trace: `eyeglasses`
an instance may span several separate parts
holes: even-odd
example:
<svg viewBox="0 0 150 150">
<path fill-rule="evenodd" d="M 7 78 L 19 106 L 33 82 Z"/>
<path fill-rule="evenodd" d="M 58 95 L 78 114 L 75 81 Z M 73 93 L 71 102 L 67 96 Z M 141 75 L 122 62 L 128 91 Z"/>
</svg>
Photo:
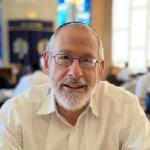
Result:
<svg viewBox="0 0 150 150">
<path fill-rule="evenodd" d="M 65 66 L 70 66 L 73 62 L 74 58 L 75 59 L 79 60 L 80 67 L 86 69 L 90 69 L 95 68 L 96 64 L 97 62 L 98 64 L 98 60 L 94 59 L 95 58 L 85 57 L 81 57 L 81 58 L 70 56 L 72 55 L 61 54 L 57 54 L 53 56 L 51 54 L 51 56 L 55 58 L 55 62 L 60 65 Z"/>
</svg>

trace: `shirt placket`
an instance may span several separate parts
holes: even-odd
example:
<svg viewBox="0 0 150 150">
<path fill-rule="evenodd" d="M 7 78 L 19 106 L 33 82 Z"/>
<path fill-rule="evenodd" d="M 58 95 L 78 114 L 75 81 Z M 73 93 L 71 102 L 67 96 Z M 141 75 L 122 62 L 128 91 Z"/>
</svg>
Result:
<svg viewBox="0 0 150 150">
<path fill-rule="evenodd" d="M 78 150 L 78 130 L 77 126 L 74 126 L 71 130 L 68 137 L 68 150 Z"/>
</svg>

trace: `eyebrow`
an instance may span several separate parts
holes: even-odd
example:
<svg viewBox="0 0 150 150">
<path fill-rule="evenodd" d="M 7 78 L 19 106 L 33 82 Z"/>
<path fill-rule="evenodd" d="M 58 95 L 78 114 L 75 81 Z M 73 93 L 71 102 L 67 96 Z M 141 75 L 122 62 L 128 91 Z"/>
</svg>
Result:
<svg viewBox="0 0 150 150">
<path fill-rule="evenodd" d="M 84 58 L 89 57 L 87 58 L 91 57 L 89 58 L 95 58 L 95 56 L 91 53 L 84 53 L 86 54 L 82 54 L 81 57 L 86 57 Z"/>
<path fill-rule="evenodd" d="M 61 49 L 58 53 L 60 54 L 64 54 L 71 55 L 71 54 L 70 50 L 65 49 Z"/>
<path fill-rule="evenodd" d="M 59 50 L 61 51 L 57 54 L 62 54 L 74 56 L 73 55 L 71 51 L 66 49 L 61 49 L 63 50 Z M 78 57 L 85 57 L 96 58 L 96 56 L 94 56 L 94 54 L 88 52 L 86 53 L 80 54 L 82 55 Z"/>
</svg>

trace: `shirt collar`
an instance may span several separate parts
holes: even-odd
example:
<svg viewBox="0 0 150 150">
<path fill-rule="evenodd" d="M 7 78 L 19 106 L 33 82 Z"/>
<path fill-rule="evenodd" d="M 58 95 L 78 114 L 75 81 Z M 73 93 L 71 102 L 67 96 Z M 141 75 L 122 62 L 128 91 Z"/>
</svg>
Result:
<svg viewBox="0 0 150 150">
<path fill-rule="evenodd" d="M 99 117 L 98 105 L 97 107 L 96 103 L 96 99 L 94 95 L 94 93 L 91 97 L 91 98 L 89 106 L 90 107 L 93 114 L 97 117 Z"/>
<path fill-rule="evenodd" d="M 47 93 L 45 101 L 43 103 L 37 113 L 39 115 L 44 115 L 52 113 L 57 111 L 55 100 L 54 96 L 54 92 L 49 88 L 47 92 L 45 93 Z M 94 115 L 97 117 L 99 117 L 99 114 L 97 106 L 95 102 L 96 100 L 94 94 L 93 94 L 90 99 L 89 107 Z"/>
<path fill-rule="evenodd" d="M 43 102 L 41 106 L 37 112 L 38 115 L 44 115 L 52 113 L 56 111 L 56 106 L 54 96 L 53 91 L 49 88 L 47 92 L 46 93 L 46 98 L 44 102 Z"/>
</svg>

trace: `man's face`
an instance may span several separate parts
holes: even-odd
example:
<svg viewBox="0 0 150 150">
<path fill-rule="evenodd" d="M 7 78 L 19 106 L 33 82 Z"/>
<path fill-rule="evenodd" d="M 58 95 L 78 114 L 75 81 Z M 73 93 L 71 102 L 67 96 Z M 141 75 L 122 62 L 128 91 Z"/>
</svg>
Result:
<svg viewBox="0 0 150 150">
<path fill-rule="evenodd" d="M 79 60 L 75 59 L 74 59 L 72 64 L 68 66 L 63 66 L 56 63 L 54 57 L 50 57 L 49 68 L 49 75 L 51 84 L 51 88 L 54 92 L 58 105 L 59 105 L 68 110 L 76 110 L 81 108 L 85 106 L 89 101 L 97 82 L 100 80 L 103 68 L 102 68 L 101 64 L 95 64 L 97 65 L 93 68 L 82 68 L 80 65 Z M 55 41 L 54 49 L 52 51 L 52 55 L 54 56 L 57 54 L 63 54 L 68 55 L 74 57 L 83 58 L 87 57 L 94 58 L 98 60 L 98 43 L 96 38 L 94 34 L 88 29 L 84 27 L 66 27 L 59 32 Z"/>
</svg>

